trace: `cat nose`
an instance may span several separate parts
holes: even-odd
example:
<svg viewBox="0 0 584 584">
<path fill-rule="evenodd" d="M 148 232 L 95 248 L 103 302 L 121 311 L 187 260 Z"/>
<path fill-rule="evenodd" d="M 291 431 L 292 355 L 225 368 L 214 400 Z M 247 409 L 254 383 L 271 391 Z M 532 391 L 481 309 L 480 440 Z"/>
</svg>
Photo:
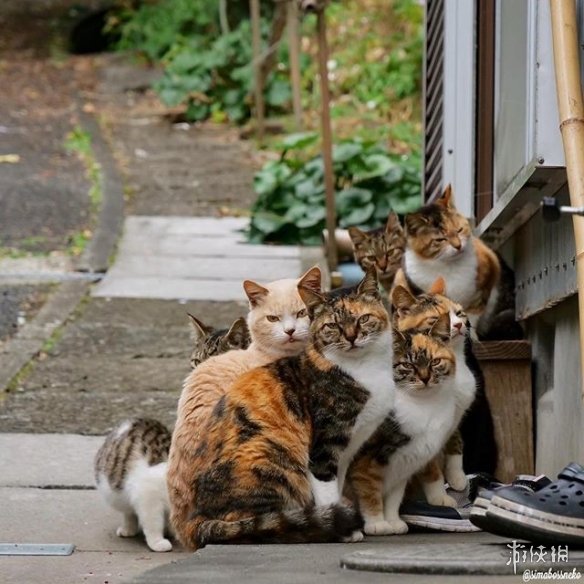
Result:
<svg viewBox="0 0 584 584">
<path fill-rule="evenodd" d="M 460 250 L 462 246 L 462 243 L 458 237 L 450 242 L 453 247 L 457 250 Z"/>
<path fill-rule="evenodd" d="M 454 324 L 454 326 L 459 332 L 462 329 L 463 325 L 463 323 L 462 322 L 458 322 Z"/>
<path fill-rule="evenodd" d="M 419 377 L 421 381 L 422 381 L 425 386 L 427 386 L 430 379 L 430 375 L 428 373 L 422 374 L 420 372 Z"/>
<path fill-rule="evenodd" d="M 357 337 L 357 331 L 353 329 L 349 329 L 345 330 L 345 337 L 349 342 L 353 344 Z"/>
<path fill-rule="evenodd" d="M 286 329 L 284 332 L 291 337 L 295 332 L 295 328 L 289 328 L 291 329 Z"/>
</svg>

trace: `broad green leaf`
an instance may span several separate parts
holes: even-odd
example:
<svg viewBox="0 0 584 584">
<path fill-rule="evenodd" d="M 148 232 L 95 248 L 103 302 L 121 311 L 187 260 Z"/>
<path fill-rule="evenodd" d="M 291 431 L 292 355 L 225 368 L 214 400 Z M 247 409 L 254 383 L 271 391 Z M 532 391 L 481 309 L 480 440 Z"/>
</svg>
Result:
<svg viewBox="0 0 584 584">
<path fill-rule="evenodd" d="M 342 163 L 347 161 L 354 157 L 359 155 L 363 150 L 362 144 L 354 142 L 345 142 L 335 145 L 333 148 L 333 161 L 336 163 Z"/>
<path fill-rule="evenodd" d="M 392 172 L 399 175 L 398 181 L 403 176 L 403 172 L 387 155 L 379 154 L 371 154 L 363 158 L 365 170 L 355 177 L 355 180 L 363 180 L 375 177 L 380 177 Z"/>
<path fill-rule="evenodd" d="M 285 220 L 281 217 L 272 213 L 258 213 L 252 217 L 252 225 L 261 232 L 265 234 L 269 234 L 274 232 L 285 224 Z"/>
<path fill-rule="evenodd" d="M 361 207 L 354 208 L 352 211 L 340 219 L 339 223 L 342 227 L 346 227 L 362 225 L 368 221 L 372 216 L 374 212 L 375 208 L 374 203 L 368 203 Z"/>
<path fill-rule="evenodd" d="M 338 192 L 335 197 L 337 212 L 341 217 L 350 214 L 355 209 L 361 208 L 370 203 L 372 199 L 372 193 L 368 190 L 352 187 Z"/>
<path fill-rule="evenodd" d="M 305 132 L 299 133 L 292 134 L 283 139 L 279 147 L 284 150 L 297 150 L 304 149 L 316 143 L 318 139 L 318 134 L 315 132 Z"/>
<path fill-rule="evenodd" d="M 314 226 L 321 222 L 326 217 L 326 211 L 323 205 L 322 207 L 316 207 L 311 210 L 310 214 L 301 219 L 299 219 L 296 223 L 299 228 L 306 228 Z"/>
</svg>

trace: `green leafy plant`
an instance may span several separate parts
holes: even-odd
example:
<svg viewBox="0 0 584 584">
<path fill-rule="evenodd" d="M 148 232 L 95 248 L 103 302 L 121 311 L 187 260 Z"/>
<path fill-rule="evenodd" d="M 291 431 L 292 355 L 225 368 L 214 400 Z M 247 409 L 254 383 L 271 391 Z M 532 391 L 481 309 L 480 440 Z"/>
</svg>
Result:
<svg viewBox="0 0 584 584">
<path fill-rule="evenodd" d="M 145 3 L 134 9 L 132 5 L 122 0 L 118 0 L 118 8 L 111 11 L 106 30 L 118 32 L 121 37 L 117 47 L 121 50 L 132 50 L 137 51 L 153 62 L 163 58 L 174 46 L 179 46 L 194 36 L 216 36 L 218 32 L 218 0 L 166 0 L 152 4 Z"/>
<path fill-rule="evenodd" d="M 258 197 L 252 208 L 251 224 L 247 233 L 249 241 L 256 243 L 265 242 L 312 245 L 320 243 L 325 223 L 324 166 L 321 154 L 304 161 L 299 153 L 314 145 L 318 138 L 315 133 L 290 135 L 281 145 L 282 154 L 279 160 L 267 163 L 255 176 L 254 186 Z M 421 199 L 421 163 L 419 155 L 401 156 L 392 155 L 383 147 L 373 142 L 354 139 L 341 142 L 334 147 L 333 156 L 336 184 L 336 209 L 339 227 L 359 226 L 365 229 L 381 226 L 392 209 L 398 213 L 407 213 L 419 207 Z"/>
<path fill-rule="evenodd" d="M 183 103 L 187 105 L 186 116 L 188 120 L 202 120 L 212 117 L 217 121 L 229 120 L 238 124 L 249 118 L 251 112 L 248 98 L 251 92 L 253 79 L 251 39 L 251 27 L 249 21 L 243 21 L 236 30 L 211 40 L 196 35 L 182 46 L 178 46 L 168 53 L 164 60 L 165 68 L 164 75 L 155 87 L 164 103 L 169 106 L 175 106 Z M 282 66 L 266 80 L 265 99 L 268 110 L 281 112 L 287 108 L 291 99 L 291 91 L 286 68 Z M 287 62 L 286 50 L 282 48 L 279 56 L 282 63 Z M 263 30 L 267 37 L 268 24 L 264 22 Z"/>
</svg>

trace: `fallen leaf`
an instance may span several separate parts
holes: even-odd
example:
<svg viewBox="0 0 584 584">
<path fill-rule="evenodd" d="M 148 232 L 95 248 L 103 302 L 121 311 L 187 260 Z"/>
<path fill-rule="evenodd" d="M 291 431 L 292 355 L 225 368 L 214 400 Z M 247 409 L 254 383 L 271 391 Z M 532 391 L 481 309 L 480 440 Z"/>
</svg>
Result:
<svg viewBox="0 0 584 584">
<path fill-rule="evenodd" d="M 16 164 L 20 162 L 20 155 L 16 154 L 3 154 L 5 155 L 0 155 L 0 163 L 7 163 Z"/>
</svg>

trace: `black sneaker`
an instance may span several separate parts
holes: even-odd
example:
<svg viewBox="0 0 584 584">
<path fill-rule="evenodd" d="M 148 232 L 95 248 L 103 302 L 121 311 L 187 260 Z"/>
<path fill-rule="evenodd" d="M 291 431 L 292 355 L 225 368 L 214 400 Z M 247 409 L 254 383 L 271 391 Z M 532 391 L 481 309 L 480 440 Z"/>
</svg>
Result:
<svg viewBox="0 0 584 584">
<path fill-rule="evenodd" d="M 466 518 L 464 518 L 458 509 L 450 507 L 432 505 L 422 501 L 408 501 L 403 503 L 400 509 L 400 517 L 404 521 L 411 527 L 426 530 L 450 532 L 471 532 L 480 530 Z"/>
</svg>

